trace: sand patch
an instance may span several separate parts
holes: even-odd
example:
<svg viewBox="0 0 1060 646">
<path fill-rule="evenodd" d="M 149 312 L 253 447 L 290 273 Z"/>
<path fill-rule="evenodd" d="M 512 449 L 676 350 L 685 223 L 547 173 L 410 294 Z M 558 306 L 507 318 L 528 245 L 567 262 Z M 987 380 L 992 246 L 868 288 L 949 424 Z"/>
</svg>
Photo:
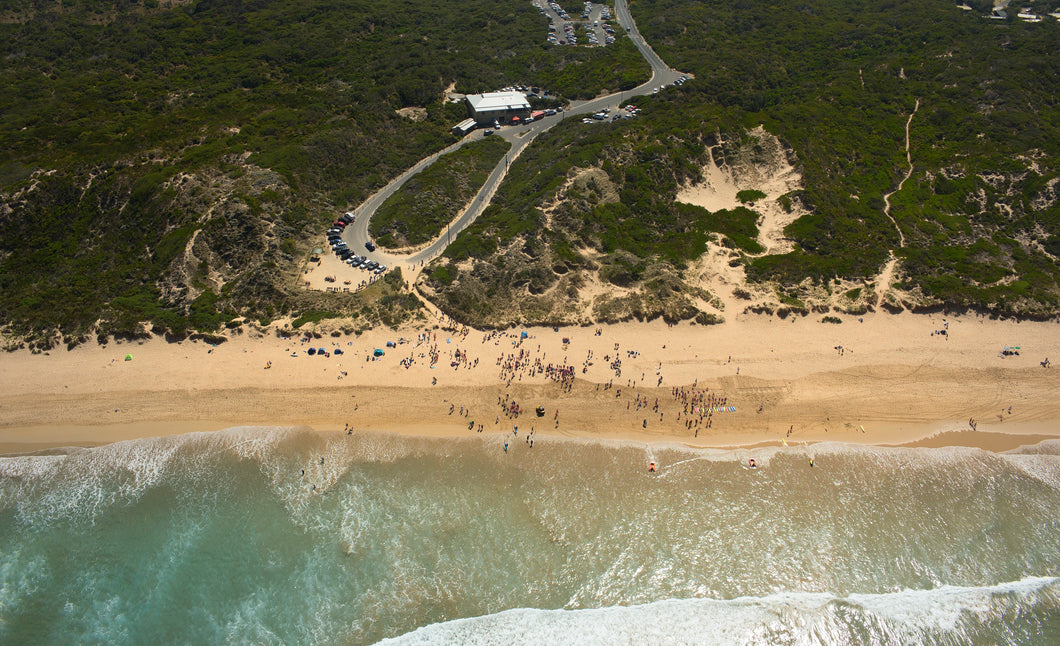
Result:
<svg viewBox="0 0 1060 646">
<path fill-rule="evenodd" d="M 396 110 L 399 115 L 415 122 L 420 122 L 426 119 L 428 115 L 426 108 L 420 107 L 407 107 Z"/>
<path fill-rule="evenodd" d="M 785 227 L 806 212 L 797 196 L 790 195 L 803 189 L 803 182 L 794 153 L 788 149 L 774 136 L 760 126 L 748 132 L 748 138 L 742 142 L 723 141 L 709 149 L 711 160 L 703 169 L 703 181 L 683 188 L 676 196 L 677 201 L 702 207 L 712 212 L 746 206 L 759 214 L 759 231 L 758 242 L 764 246 L 767 254 L 787 253 L 793 249 L 793 243 L 782 233 Z M 737 196 L 740 191 L 753 189 L 766 193 L 766 198 L 744 205 Z"/>
</svg>

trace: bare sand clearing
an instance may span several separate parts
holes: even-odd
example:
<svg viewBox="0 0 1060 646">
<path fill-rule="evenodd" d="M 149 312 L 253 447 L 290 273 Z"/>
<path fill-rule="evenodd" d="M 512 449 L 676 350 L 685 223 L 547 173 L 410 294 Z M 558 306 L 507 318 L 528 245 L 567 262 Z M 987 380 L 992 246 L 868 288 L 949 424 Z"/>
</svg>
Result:
<svg viewBox="0 0 1060 646">
<path fill-rule="evenodd" d="M 766 254 L 781 254 L 792 250 L 793 245 L 783 234 L 783 228 L 806 212 L 797 198 L 792 200 L 790 210 L 785 210 L 778 201 L 782 196 L 803 189 L 802 176 L 789 160 L 787 153 L 778 139 L 760 126 L 747 133 L 756 142 L 756 146 L 746 146 L 735 155 L 731 164 L 721 167 L 715 158 L 715 149 L 710 149 L 711 161 L 703 167 L 704 181 L 684 188 L 676 196 L 677 201 L 700 206 L 712 212 L 747 206 L 760 215 L 758 242 L 764 246 Z M 744 205 L 736 196 L 740 190 L 754 189 L 765 193 L 765 197 L 752 204 Z M 758 160 L 752 159 L 752 149 L 757 149 Z"/>
<path fill-rule="evenodd" d="M 553 330 L 534 328 L 495 335 L 430 329 L 430 342 L 416 340 L 423 329 L 368 332 L 359 337 L 325 337 L 311 342 L 243 333 L 216 347 L 200 342 L 168 343 L 161 339 L 56 350 L 39 356 L 22 351 L 0 355 L 0 452 L 7 453 L 246 425 L 307 425 L 321 431 L 341 431 L 346 427 L 450 437 L 475 433 L 510 433 L 514 425 L 539 434 L 676 442 L 699 446 L 720 446 L 835 441 L 883 444 L 964 444 L 999 450 L 1060 436 L 1060 372 L 1039 364 L 1060 349 L 1060 324 L 1001 322 L 972 317 L 950 318 L 881 314 L 842 317 L 842 324 L 741 314 L 718 326 L 668 325 L 660 322 Z M 528 363 L 572 365 L 575 379 L 569 388 L 525 368 L 503 376 L 499 362 L 521 352 Z M 724 407 L 694 429 L 674 388 L 725 398 Z M 505 417 L 498 402 L 507 398 L 523 408 L 519 418 Z M 307 356 L 308 347 L 327 349 L 330 357 Z M 1020 355 L 1000 356 L 1005 346 L 1020 346 Z M 533 414 L 537 405 L 546 408 L 543 418 Z M 611 365 L 621 359 L 620 375 Z M 386 354 L 373 360 L 376 347 Z M 439 358 L 431 368 L 431 351 Z"/>
</svg>

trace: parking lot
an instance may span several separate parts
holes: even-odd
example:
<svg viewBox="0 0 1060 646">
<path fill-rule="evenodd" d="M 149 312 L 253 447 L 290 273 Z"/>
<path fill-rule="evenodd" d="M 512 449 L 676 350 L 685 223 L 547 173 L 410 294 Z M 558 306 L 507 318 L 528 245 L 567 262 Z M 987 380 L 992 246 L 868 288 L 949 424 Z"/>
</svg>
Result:
<svg viewBox="0 0 1060 646">
<path fill-rule="evenodd" d="M 327 233 L 327 243 L 322 252 L 316 256 L 316 261 L 310 261 L 302 277 L 302 286 L 329 291 L 349 292 L 365 287 L 381 277 L 387 270 L 388 266 L 368 257 L 375 249 L 375 245 L 369 242 L 364 249 L 353 249 L 342 237 L 345 227 L 355 221 L 354 213 L 347 213 L 337 219 Z"/>
<path fill-rule="evenodd" d="M 615 31 L 611 23 L 611 9 L 606 5 L 584 1 L 578 16 L 572 17 L 556 0 L 533 0 L 533 4 L 549 21 L 546 39 L 551 44 L 562 46 L 603 46 L 615 42 Z"/>
</svg>

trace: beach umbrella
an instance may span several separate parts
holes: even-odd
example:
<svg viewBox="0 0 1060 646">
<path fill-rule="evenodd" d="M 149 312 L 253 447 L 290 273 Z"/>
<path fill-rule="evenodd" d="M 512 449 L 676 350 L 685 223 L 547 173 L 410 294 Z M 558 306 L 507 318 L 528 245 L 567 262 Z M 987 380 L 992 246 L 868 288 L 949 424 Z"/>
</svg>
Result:
<svg viewBox="0 0 1060 646">
<path fill-rule="evenodd" d="M 316 350 L 314 348 L 310 348 L 307 350 L 307 354 L 311 356 L 313 356 L 316 354 Z"/>
<path fill-rule="evenodd" d="M 373 353 L 374 356 L 379 357 L 383 356 L 384 355 L 384 351 L 380 348 L 376 348 Z"/>
<path fill-rule="evenodd" d="M 133 358 L 131 354 L 126 354 L 124 360 L 125 361 L 132 361 Z"/>
</svg>

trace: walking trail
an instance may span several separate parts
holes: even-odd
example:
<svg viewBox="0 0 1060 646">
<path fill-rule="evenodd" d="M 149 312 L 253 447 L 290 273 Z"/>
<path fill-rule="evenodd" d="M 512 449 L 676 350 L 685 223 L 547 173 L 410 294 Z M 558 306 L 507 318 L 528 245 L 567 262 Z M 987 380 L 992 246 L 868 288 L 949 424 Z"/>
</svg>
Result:
<svg viewBox="0 0 1060 646">
<path fill-rule="evenodd" d="M 919 108 L 920 103 L 918 98 L 912 111 L 905 126 L 905 150 L 907 159 L 908 169 L 905 175 L 895 190 L 884 195 L 883 199 L 885 204 L 884 213 L 894 225 L 899 236 L 899 248 L 905 247 L 906 243 L 903 232 L 890 212 L 891 207 L 890 198 L 893 194 L 901 190 L 904 184 L 912 175 L 914 168 L 911 158 L 910 147 L 910 128 L 912 120 Z M 878 296 L 876 308 L 880 308 L 892 281 L 897 260 L 893 250 L 889 251 L 889 259 L 879 277 L 877 281 L 878 289 Z"/>
</svg>

